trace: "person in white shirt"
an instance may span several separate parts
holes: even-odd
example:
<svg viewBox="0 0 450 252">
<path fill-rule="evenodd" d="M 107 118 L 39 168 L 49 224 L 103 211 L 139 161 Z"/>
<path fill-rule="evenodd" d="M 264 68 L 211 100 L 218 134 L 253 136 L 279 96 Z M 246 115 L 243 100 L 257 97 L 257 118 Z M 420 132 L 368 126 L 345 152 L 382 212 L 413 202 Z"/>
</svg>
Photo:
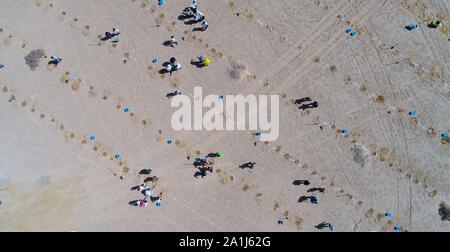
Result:
<svg viewBox="0 0 450 252">
<path fill-rule="evenodd" d="M 207 30 L 209 25 L 207 21 L 204 21 L 200 24 L 202 24 L 202 31 L 203 31 Z"/>
</svg>

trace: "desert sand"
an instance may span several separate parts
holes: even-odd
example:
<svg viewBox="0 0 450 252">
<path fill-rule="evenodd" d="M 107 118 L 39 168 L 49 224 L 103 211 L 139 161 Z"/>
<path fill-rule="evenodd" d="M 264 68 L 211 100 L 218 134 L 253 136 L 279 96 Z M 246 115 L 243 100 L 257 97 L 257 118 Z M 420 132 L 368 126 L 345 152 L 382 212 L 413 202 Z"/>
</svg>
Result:
<svg viewBox="0 0 450 252">
<path fill-rule="evenodd" d="M 395 226 L 404 231 L 450 231 L 450 222 L 442 219 L 438 211 L 440 202 L 450 202 L 450 145 L 448 137 L 442 136 L 450 127 L 450 80 L 449 1 L 431 0 L 199 0 L 199 8 L 206 16 L 209 26 L 205 32 L 192 30 L 200 24 L 186 25 L 178 17 L 191 0 L 166 0 L 163 6 L 149 0 L 58 0 L 0 0 L 0 63 L 6 66 L 0 70 L 0 231 L 318 231 L 314 226 L 324 221 L 334 224 L 337 231 L 394 231 Z M 174 131 L 169 122 L 174 111 L 165 95 L 175 90 L 191 95 L 195 86 L 203 86 L 203 94 L 280 94 L 280 137 L 274 142 L 259 142 L 253 131 Z M 152 174 L 159 177 L 154 193 L 163 192 L 161 208 L 151 204 L 144 208 L 130 206 L 128 202 L 142 197 L 130 187 L 143 183 L 144 176 L 137 174 L 142 169 L 152 169 Z M 214 159 L 214 172 L 197 179 L 191 158 L 222 150 L 224 157 Z M 25 61 L 26 54 L 41 48 L 47 56 L 58 55 L 64 60 L 56 67 L 48 67 L 46 58 L 32 71 Z M 325 193 L 316 193 L 318 205 L 296 202 L 312 186 L 326 188 Z M 162 63 L 173 56 L 184 66 L 171 75 L 158 73 Z M 291 100 L 307 96 L 319 101 L 319 108 L 300 111 Z M 114 45 L 109 41 L 100 42 L 99 38 L 114 27 L 121 29 L 120 42 Z M 205 68 L 198 68 L 188 63 L 198 55 L 210 56 L 212 64 Z M 172 48 L 161 44 L 173 35 L 179 44 Z M 310 180 L 311 186 L 294 186 L 292 182 L 298 179 Z M 439 19 L 443 25 L 437 29 L 428 28 L 426 23 Z M 239 169 L 239 164 L 256 161 L 254 169 Z M 421 23 L 417 29 L 409 32 L 403 28 L 410 23 Z M 345 32 L 350 27 L 359 33 L 356 37 Z M 347 136 L 339 132 L 344 128 L 350 130 Z"/>
</svg>

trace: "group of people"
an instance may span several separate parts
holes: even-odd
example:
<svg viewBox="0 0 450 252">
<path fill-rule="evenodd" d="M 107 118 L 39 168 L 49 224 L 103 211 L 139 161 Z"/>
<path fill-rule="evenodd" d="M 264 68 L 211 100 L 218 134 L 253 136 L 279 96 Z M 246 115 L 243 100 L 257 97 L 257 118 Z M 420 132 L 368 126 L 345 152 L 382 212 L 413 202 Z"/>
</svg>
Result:
<svg viewBox="0 0 450 252">
<path fill-rule="evenodd" d="M 202 157 L 198 157 L 194 160 L 193 164 L 196 169 L 198 169 L 198 170 L 194 175 L 195 179 L 196 178 L 200 176 L 202 178 L 206 176 L 208 171 L 211 173 L 213 172 L 213 168 L 209 162 L 208 161 L 208 157 L 200 158 Z"/>
<path fill-rule="evenodd" d="M 298 200 L 299 203 L 304 202 L 308 200 L 313 204 L 318 204 L 318 200 L 316 196 L 315 195 L 311 195 L 307 196 L 303 195 L 305 196 L 301 196 Z M 293 185 L 297 186 L 302 185 L 309 186 L 310 184 L 309 180 L 294 180 L 293 183 Z M 311 193 L 317 192 L 323 193 L 325 192 L 325 188 L 313 187 L 307 190 L 307 192 Z"/>
<path fill-rule="evenodd" d="M 207 21 L 205 19 L 205 15 L 201 12 L 198 9 L 198 2 L 195 0 L 194 0 L 192 4 L 188 7 L 184 9 L 183 14 L 189 18 L 193 18 L 193 20 L 189 22 L 194 23 L 202 22 L 200 30 L 203 31 L 207 30 L 209 25 Z"/>
<path fill-rule="evenodd" d="M 177 62 L 175 58 L 173 57 L 172 56 L 169 60 L 169 62 L 164 64 L 165 69 L 164 70 L 169 73 L 172 74 L 172 72 L 177 71 L 181 69 L 181 64 Z"/>
<path fill-rule="evenodd" d="M 129 203 L 130 205 L 140 207 L 142 208 L 148 206 L 149 201 L 154 202 L 157 207 L 161 207 L 162 192 L 156 197 L 151 196 L 154 192 L 156 187 L 155 182 L 157 181 L 156 176 L 146 178 L 142 184 L 132 187 L 131 190 L 135 190 L 143 194 L 144 198 L 142 199 L 131 201 Z M 144 169 L 138 174 L 144 175 L 148 175 L 151 173 L 151 169 Z M 145 183 L 150 182 L 148 181 L 152 182 L 152 186 L 150 187 Z"/>
</svg>

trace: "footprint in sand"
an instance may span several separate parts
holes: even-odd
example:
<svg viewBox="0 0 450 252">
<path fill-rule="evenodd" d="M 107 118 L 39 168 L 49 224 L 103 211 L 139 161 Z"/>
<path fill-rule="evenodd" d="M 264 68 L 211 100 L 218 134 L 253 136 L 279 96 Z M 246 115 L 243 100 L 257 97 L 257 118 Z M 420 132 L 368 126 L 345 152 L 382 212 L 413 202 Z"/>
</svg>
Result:
<svg viewBox="0 0 450 252">
<path fill-rule="evenodd" d="M 432 192 L 428 193 L 428 197 L 433 198 L 437 195 L 437 190 L 433 190 Z"/>
<path fill-rule="evenodd" d="M 263 196 L 263 193 L 259 193 L 261 192 L 255 194 L 255 199 L 258 200 L 256 201 L 261 200 L 261 196 Z"/>
<path fill-rule="evenodd" d="M 159 128 L 157 135 L 156 136 L 156 141 L 160 142 L 162 140 L 163 136 L 162 137 L 162 132 Z"/>
<path fill-rule="evenodd" d="M 43 1 L 41 0 L 33 0 L 33 2 L 34 2 L 36 6 L 40 7 L 41 6 Z"/>
<path fill-rule="evenodd" d="M 320 63 L 320 57 L 318 56 L 316 56 L 311 60 L 315 63 Z"/>
<path fill-rule="evenodd" d="M 437 136 L 437 134 L 436 130 L 432 127 L 431 127 L 427 129 L 426 133 L 428 137 L 433 138 Z"/>
<path fill-rule="evenodd" d="M 380 156 L 380 161 L 383 162 L 386 160 L 386 157 L 389 153 L 389 149 L 385 147 L 384 147 L 382 148 L 381 148 L 379 152 Z"/>
<path fill-rule="evenodd" d="M 60 82 L 63 84 L 67 84 L 69 79 L 69 76 L 70 72 L 69 71 L 65 71 L 61 78 L 60 77 Z"/>
<path fill-rule="evenodd" d="M 279 145 L 275 148 L 275 152 L 279 153 L 281 150 L 282 146 L 280 145 Z"/>
<path fill-rule="evenodd" d="M 2 90 L 4 93 L 8 92 L 8 87 L 6 86 L 4 86 Z"/>
<path fill-rule="evenodd" d="M 275 202 L 273 207 L 273 211 L 275 211 L 280 207 L 278 202 Z"/>
<path fill-rule="evenodd" d="M 13 39 L 12 35 L 8 35 L 3 41 L 5 45 L 11 45 L 12 43 L 12 37 Z"/>
<path fill-rule="evenodd" d="M 144 127 L 150 126 L 152 124 L 152 120 L 150 118 L 146 118 L 141 121 L 141 122 Z"/>
<path fill-rule="evenodd" d="M 40 119 L 44 119 L 45 118 L 45 114 L 40 114 Z"/>
<path fill-rule="evenodd" d="M 353 201 L 353 195 L 348 195 L 347 194 L 345 203 L 348 205 L 350 205 Z"/>
<path fill-rule="evenodd" d="M 394 224 L 392 220 L 388 220 L 386 224 L 383 226 L 382 230 L 385 231 L 385 232 L 393 229 Z"/>
<path fill-rule="evenodd" d="M 79 91 L 81 83 L 81 79 L 79 79 L 75 80 L 72 84 L 71 87 L 73 91 Z"/>
<path fill-rule="evenodd" d="M 184 142 L 177 140 L 176 139 L 175 143 L 179 148 L 183 148 L 187 146 Z"/>
<path fill-rule="evenodd" d="M 335 65 L 331 65 L 329 68 L 330 72 L 333 73 L 333 74 L 337 72 L 337 67 Z"/>
<path fill-rule="evenodd" d="M 78 18 L 74 18 L 69 22 L 69 26 L 73 28 L 75 27 L 78 22 Z"/>
<path fill-rule="evenodd" d="M 244 184 L 241 189 L 244 193 L 245 192 L 251 187 L 247 184 Z"/>
<path fill-rule="evenodd" d="M 85 36 L 89 36 L 90 32 L 90 25 L 85 25 L 84 30 L 83 28 L 82 34 Z M 99 39 L 103 36 L 99 35 Z"/>
<path fill-rule="evenodd" d="M 151 14 L 154 14 L 156 11 L 156 6 L 154 5 L 152 5 L 149 10 L 150 15 Z"/>
<path fill-rule="evenodd" d="M 95 97 L 97 96 L 97 92 L 95 91 L 93 86 L 90 86 L 89 89 L 88 93 L 88 97 Z"/>
<path fill-rule="evenodd" d="M 108 50 L 110 54 L 111 53 L 114 53 L 115 52 L 117 48 L 117 44 L 115 43 L 111 44 L 111 45 Z"/>
<path fill-rule="evenodd" d="M 26 100 L 25 102 L 24 100 L 21 104 L 21 107 L 25 107 L 27 104 Z"/>
<path fill-rule="evenodd" d="M 385 214 L 383 213 L 378 213 L 375 218 L 374 221 L 376 224 L 380 222 L 385 216 Z"/>
<path fill-rule="evenodd" d="M 356 210 L 358 210 L 362 207 L 363 203 L 362 201 L 358 201 L 355 207 Z"/>
<path fill-rule="evenodd" d="M 48 12 L 49 11 L 53 8 L 53 4 L 49 4 L 43 9 Z"/>
<path fill-rule="evenodd" d="M 234 12 L 236 9 L 237 8 L 235 2 L 231 0 L 231 1 L 228 2 L 228 6 L 230 9 L 230 10 Z"/>
<path fill-rule="evenodd" d="M 309 168 L 308 165 L 309 164 L 304 163 L 302 166 L 303 171 L 304 170 L 307 170 Z"/>
<path fill-rule="evenodd" d="M 155 18 L 155 20 L 156 24 L 160 26 L 162 23 L 164 18 L 164 14 L 159 14 L 157 18 Z"/>
<path fill-rule="evenodd" d="M 371 208 L 367 210 L 365 214 L 365 215 L 367 218 L 371 218 L 373 216 L 374 210 Z"/>
<path fill-rule="evenodd" d="M 150 64 L 147 68 L 148 76 L 149 74 L 150 79 L 154 78 L 158 73 L 158 70 L 152 66 Z"/>
<path fill-rule="evenodd" d="M 25 49 L 27 46 L 27 41 L 23 40 L 21 45 L 21 49 Z"/>
<path fill-rule="evenodd" d="M 171 32 L 172 31 L 174 30 L 176 23 L 174 20 L 173 22 L 172 22 L 167 26 L 167 30 Z"/>
<path fill-rule="evenodd" d="M 303 229 L 304 219 L 299 217 L 297 217 L 294 223 L 295 223 L 297 229 L 299 230 Z"/>
<path fill-rule="evenodd" d="M 169 81 L 171 85 L 171 86 L 175 88 L 179 86 L 180 82 L 179 78 L 178 77 L 174 79 Z"/>
<path fill-rule="evenodd" d="M 63 10 L 60 15 L 58 17 L 59 21 L 64 21 L 66 14 L 65 10 L 64 12 Z"/>
</svg>

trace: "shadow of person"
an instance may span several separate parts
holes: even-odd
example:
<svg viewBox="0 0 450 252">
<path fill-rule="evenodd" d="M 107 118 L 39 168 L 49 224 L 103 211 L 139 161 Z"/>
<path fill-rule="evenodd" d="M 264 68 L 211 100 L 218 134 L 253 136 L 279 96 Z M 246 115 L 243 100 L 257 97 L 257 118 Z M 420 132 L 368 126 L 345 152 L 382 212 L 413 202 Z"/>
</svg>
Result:
<svg viewBox="0 0 450 252">
<path fill-rule="evenodd" d="M 195 172 L 194 177 L 197 178 L 199 176 L 203 177 L 202 178 L 207 175 L 206 171 L 209 169 L 205 168 L 198 168 L 199 171 Z"/>
<path fill-rule="evenodd" d="M 104 37 L 99 40 L 104 41 L 106 41 L 112 38 L 113 36 L 114 35 L 109 32 L 106 32 Z"/>
<path fill-rule="evenodd" d="M 199 61 L 196 61 L 192 60 L 191 63 L 193 65 L 197 67 L 198 68 L 202 68 L 206 66 Z"/>
<path fill-rule="evenodd" d="M 167 46 L 165 47 L 170 47 L 168 46 L 173 47 L 174 47 L 170 40 L 165 40 L 167 41 L 164 41 L 162 45 Z"/>
<path fill-rule="evenodd" d="M 141 175 L 149 175 L 150 174 L 152 170 L 150 169 L 143 169 L 138 173 Z"/>
<path fill-rule="evenodd" d="M 149 198 L 152 203 L 156 201 L 161 197 L 157 196 L 150 196 Z"/>
<path fill-rule="evenodd" d="M 199 27 L 194 28 L 192 31 L 195 31 L 193 32 L 198 31 L 203 31 L 203 28 Z"/>
<path fill-rule="evenodd" d="M 178 16 L 178 20 L 182 21 L 188 19 L 192 17 L 193 16 L 185 15 L 187 14 L 182 14 Z"/>
<path fill-rule="evenodd" d="M 298 200 L 298 202 L 302 202 L 310 198 L 311 197 L 305 196 L 301 196 Z"/>
<path fill-rule="evenodd" d="M 148 177 L 144 180 L 144 184 L 146 182 L 157 182 L 158 180 L 159 179 L 155 176 L 151 177 Z"/>
<path fill-rule="evenodd" d="M 140 201 L 138 200 L 132 200 L 134 201 L 129 201 L 128 205 L 129 204 L 130 205 L 135 206 L 138 204 L 136 203 Z"/>
<path fill-rule="evenodd" d="M 187 25 L 192 25 L 197 23 L 200 22 L 201 22 L 201 20 L 197 20 L 193 19 L 192 20 L 186 21 L 183 23 Z"/>
<path fill-rule="evenodd" d="M 170 72 L 168 71 L 166 71 L 168 70 L 164 68 L 160 70 L 159 73 L 160 74 L 165 74 Z"/>
</svg>

